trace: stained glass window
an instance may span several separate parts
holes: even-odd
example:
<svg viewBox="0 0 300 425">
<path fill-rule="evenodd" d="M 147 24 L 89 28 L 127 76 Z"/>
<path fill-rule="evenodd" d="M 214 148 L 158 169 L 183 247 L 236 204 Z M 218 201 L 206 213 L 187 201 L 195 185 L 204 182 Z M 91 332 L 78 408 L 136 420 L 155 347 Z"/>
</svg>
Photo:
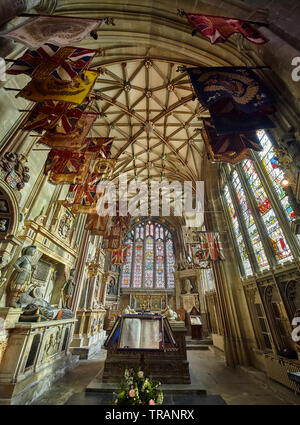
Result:
<svg viewBox="0 0 300 425">
<path fill-rule="evenodd" d="M 126 263 L 122 268 L 121 275 L 121 287 L 127 288 L 131 287 L 133 288 L 158 289 L 174 287 L 174 269 L 175 261 L 173 240 L 170 231 L 163 225 L 159 223 L 150 221 L 146 221 L 135 226 L 129 234 L 126 243 L 131 246 L 127 252 Z"/>
<path fill-rule="evenodd" d="M 129 232 L 128 237 L 125 241 L 125 245 L 128 245 L 128 248 L 126 252 L 126 264 L 123 266 L 121 276 L 121 286 L 129 288 L 130 286 L 131 274 L 132 262 L 132 258 L 133 240 L 131 236 L 131 232 L 130 234 Z"/>
<path fill-rule="evenodd" d="M 293 210 L 289 203 L 288 198 L 283 189 L 281 183 L 284 178 L 284 174 L 282 170 L 278 166 L 278 160 L 276 157 L 272 143 L 266 132 L 262 130 L 257 131 L 257 136 L 264 150 L 260 152 L 259 155 L 265 168 L 271 179 L 275 190 L 278 196 L 287 215 L 291 221 L 296 217 Z"/>
<path fill-rule="evenodd" d="M 225 186 L 224 194 L 227 204 L 229 212 L 230 217 L 231 217 L 233 229 L 236 239 L 237 244 L 239 251 L 243 264 L 246 276 L 253 274 L 251 266 L 246 248 L 239 226 L 237 217 L 231 197 L 227 186 Z"/>
<path fill-rule="evenodd" d="M 143 262 L 143 258 L 144 236 L 144 228 L 140 225 L 135 228 L 135 243 L 134 254 L 133 259 L 134 257 L 133 278 L 133 287 L 136 288 L 141 288 L 142 286 L 142 282 Z"/>
<path fill-rule="evenodd" d="M 173 274 L 175 270 L 174 267 L 175 264 L 174 251 L 172 238 L 170 233 L 168 232 L 166 236 L 167 237 L 166 248 L 166 255 L 167 275 L 167 286 L 170 287 L 174 287 L 175 284 L 174 279 L 174 274 Z"/>
<path fill-rule="evenodd" d="M 252 213 L 249 206 L 247 202 L 246 196 L 241 184 L 240 180 L 236 171 L 234 170 L 232 180 L 238 200 L 239 204 L 240 204 L 243 216 L 249 235 L 253 248 L 255 254 L 259 265 L 263 269 L 269 266 L 264 250 L 259 233 L 258 232 Z"/>
<path fill-rule="evenodd" d="M 153 229 L 153 225 L 148 223 L 146 226 L 146 240 L 145 251 L 144 272 L 144 287 L 147 288 L 152 288 L 153 286 L 153 279 L 154 257 L 154 248 Z M 151 233 L 153 234 L 150 234 L 150 229 L 150 227 L 152 231 Z"/>
<path fill-rule="evenodd" d="M 284 261 L 292 255 L 277 219 L 274 211 L 264 189 L 262 184 L 251 160 L 246 160 L 248 161 L 244 161 L 243 165 L 247 178 L 250 187 L 256 200 L 259 210 L 262 216 L 276 256 L 277 256 L 279 262 Z"/>
</svg>

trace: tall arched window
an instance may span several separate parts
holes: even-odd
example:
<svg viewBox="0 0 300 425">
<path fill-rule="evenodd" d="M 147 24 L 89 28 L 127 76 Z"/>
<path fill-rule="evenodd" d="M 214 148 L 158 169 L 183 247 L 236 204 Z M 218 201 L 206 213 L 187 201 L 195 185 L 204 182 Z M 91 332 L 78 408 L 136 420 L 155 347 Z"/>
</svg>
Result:
<svg viewBox="0 0 300 425">
<path fill-rule="evenodd" d="M 257 136 L 263 148 L 261 152 L 252 154 L 252 159 L 246 160 L 236 166 L 224 166 L 225 175 L 224 188 L 224 200 L 228 209 L 233 233 L 236 238 L 237 246 L 246 276 L 251 274 L 251 266 L 249 256 L 251 249 L 256 258 L 258 267 L 262 270 L 270 267 L 269 266 L 262 237 L 267 233 L 274 251 L 273 255 L 280 264 L 293 257 L 288 240 L 297 245 L 297 240 L 289 228 L 289 223 L 294 220 L 295 215 L 282 188 L 281 183 L 284 177 L 284 173 L 278 166 L 278 162 L 271 139 L 264 130 L 258 130 Z M 255 218 L 251 208 L 248 203 L 250 200 L 252 205 L 257 205 L 257 212 Z M 277 212 L 281 213 L 281 223 L 277 217 Z M 243 224 L 244 231 L 242 233 L 239 224 Z M 247 249 L 244 238 L 248 239 Z M 235 204 L 232 198 L 233 194 L 236 200 Z M 234 205 L 239 208 L 239 212 L 236 211 Z M 260 224 L 256 221 L 261 217 Z"/>
<path fill-rule="evenodd" d="M 126 262 L 121 271 L 121 287 L 126 288 L 138 288 L 153 289 L 174 288 L 174 266 L 175 262 L 174 247 L 172 236 L 168 228 L 157 222 L 148 220 L 134 226 L 127 236 L 125 243 L 129 247 L 127 251 Z"/>
</svg>

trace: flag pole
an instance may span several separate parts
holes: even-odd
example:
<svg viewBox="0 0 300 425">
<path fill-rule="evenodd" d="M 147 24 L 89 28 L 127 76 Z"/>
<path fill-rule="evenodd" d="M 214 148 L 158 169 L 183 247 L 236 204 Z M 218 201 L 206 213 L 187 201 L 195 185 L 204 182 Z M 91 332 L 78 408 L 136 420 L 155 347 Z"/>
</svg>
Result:
<svg viewBox="0 0 300 425">
<path fill-rule="evenodd" d="M 106 24 L 115 26 L 114 19 L 115 18 L 109 17 L 102 18 L 84 17 L 77 16 L 57 15 L 37 14 L 33 13 L 22 13 L 16 16 L 23 17 L 38 17 L 57 18 L 71 19 L 90 20 L 97 20 L 102 21 Z"/>
</svg>

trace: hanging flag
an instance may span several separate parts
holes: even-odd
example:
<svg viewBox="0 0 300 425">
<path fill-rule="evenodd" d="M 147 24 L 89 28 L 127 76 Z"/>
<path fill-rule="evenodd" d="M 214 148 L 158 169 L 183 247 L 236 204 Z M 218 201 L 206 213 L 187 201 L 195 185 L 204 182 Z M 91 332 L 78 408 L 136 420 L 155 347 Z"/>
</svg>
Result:
<svg viewBox="0 0 300 425">
<path fill-rule="evenodd" d="M 122 247 L 120 249 L 112 251 L 111 258 L 111 264 L 118 265 L 122 265 L 126 264 L 126 259 L 127 251 L 129 247 L 129 245 L 122 245 Z"/>
<path fill-rule="evenodd" d="M 94 154 L 92 153 L 87 153 L 77 152 L 70 150 L 57 150 L 51 149 L 48 155 L 45 165 L 44 170 L 44 174 L 47 175 L 49 174 L 48 181 L 54 184 L 70 184 L 74 183 L 78 184 L 82 184 L 88 172 L 90 164 Z"/>
<path fill-rule="evenodd" d="M 47 100 L 54 100 L 77 104 L 82 104 L 87 96 L 88 96 L 94 85 L 98 76 L 98 71 L 87 70 L 82 72 L 75 80 L 70 83 L 64 84 L 58 84 L 54 76 L 44 80 L 33 80 L 27 84 L 25 88 L 18 93 L 17 97 L 23 97 L 31 101 L 40 102 Z"/>
<path fill-rule="evenodd" d="M 71 213 L 80 213 L 95 214 L 97 213 L 96 209 L 97 201 L 104 195 L 97 192 L 97 185 L 101 182 L 102 178 L 102 174 L 97 172 L 89 171 L 84 182 L 82 184 L 74 185 L 76 187 L 70 187 L 70 192 L 76 192 L 74 196 L 74 201 L 72 204 Z"/>
<path fill-rule="evenodd" d="M 89 232 L 93 235 L 99 235 L 103 236 L 108 224 L 109 216 L 100 216 L 97 214 L 88 214 L 85 229 L 91 231 Z"/>
<path fill-rule="evenodd" d="M 49 101 L 39 102 L 35 105 L 26 122 L 23 124 L 22 129 L 26 131 L 33 131 L 39 134 L 46 130 L 49 130 L 55 127 L 55 132 L 66 134 L 73 130 L 78 120 L 88 105 L 88 101 L 80 105 L 74 105 L 63 102 L 48 100 Z"/>
<path fill-rule="evenodd" d="M 108 23 L 112 23 L 111 18 L 102 19 L 82 18 L 63 16 L 51 16 L 39 16 L 30 18 L 16 27 L 9 30 L 0 32 L 0 36 L 14 40 L 23 44 L 32 49 L 36 49 L 47 43 L 51 43 L 58 46 L 67 46 L 82 41 L 87 35 L 105 22 Z"/>
<path fill-rule="evenodd" d="M 39 143 L 47 145 L 53 148 L 60 148 L 76 150 L 74 149 L 80 149 L 97 116 L 95 113 L 86 113 L 81 116 L 73 130 L 72 130 L 67 134 L 59 133 L 54 129 L 48 130 L 44 136 L 39 139 Z"/>
<path fill-rule="evenodd" d="M 224 99 L 228 99 L 232 101 L 236 108 L 241 111 L 248 114 L 258 112 L 262 113 L 265 109 L 267 114 L 274 112 L 274 100 L 269 92 L 257 74 L 250 69 L 245 68 L 215 67 L 209 67 L 207 68 L 188 68 L 187 72 L 189 75 L 196 95 L 200 103 L 207 108 Z"/>
<path fill-rule="evenodd" d="M 108 251 L 111 251 L 120 250 L 122 245 L 122 236 L 120 232 L 119 228 L 117 225 L 113 225 L 112 227 L 111 225 L 110 231 L 104 234 L 102 244 L 102 248 Z"/>
<path fill-rule="evenodd" d="M 199 241 L 197 228 L 193 227 L 186 226 L 182 226 L 182 232 L 183 238 L 185 245 L 192 243 L 195 243 Z"/>
<path fill-rule="evenodd" d="M 96 54 L 96 50 L 74 47 L 73 46 L 61 47 L 50 44 L 47 44 L 36 50 L 28 51 L 11 66 L 7 71 L 8 74 L 16 75 L 23 74 L 29 75 L 36 80 L 43 80 L 48 78 L 51 76 L 59 82 L 69 82 L 75 79 L 85 69 Z"/>
<path fill-rule="evenodd" d="M 200 14 L 188 13 L 183 12 L 192 26 L 201 34 L 210 40 L 211 44 L 221 43 L 225 42 L 233 33 L 240 33 L 249 41 L 256 44 L 263 44 L 268 41 L 259 31 L 246 21 L 234 18 Z"/>
<path fill-rule="evenodd" d="M 192 244 L 192 250 L 194 262 L 212 261 L 223 260 L 225 259 L 223 252 L 222 245 L 220 241 L 219 232 L 214 232 L 198 231 L 200 243 L 198 244 Z"/>
<path fill-rule="evenodd" d="M 223 99 L 211 106 L 209 109 L 212 121 L 218 135 L 233 133 L 245 133 L 254 131 L 258 129 L 266 129 L 275 128 L 275 126 L 271 119 L 266 115 L 267 109 L 266 107 L 265 110 L 252 113 L 244 113 L 237 108 L 231 99 Z M 274 111 L 271 105 L 269 111 L 270 113 Z"/>
<path fill-rule="evenodd" d="M 113 141 L 113 138 L 109 137 L 90 137 L 86 138 L 84 143 L 82 147 L 82 150 L 84 150 L 88 152 L 95 152 L 97 153 L 104 158 L 110 158 L 111 154 L 111 149 Z"/>
<path fill-rule="evenodd" d="M 117 206 L 116 215 L 112 217 L 111 225 L 107 228 L 105 233 L 103 237 L 102 248 L 109 251 L 113 251 L 121 249 L 124 236 L 128 233 L 130 226 L 131 217 L 128 213 L 127 216 L 122 216 L 118 215 L 119 213 L 119 206 Z"/>
<path fill-rule="evenodd" d="M 255 131 L 245 134 L 229 134 L 218 136 L 215 128 L 210 119 L 203 119 L 203 123 L 204 127 L 201 132 L 202 136 L 212 160 L 215 162 L 225 162 L 235 164 L 245 159 L 251 159 L 251 150 L 258 151 L 262 151 L 262 148 L 259 142 Z"/>
</svg>

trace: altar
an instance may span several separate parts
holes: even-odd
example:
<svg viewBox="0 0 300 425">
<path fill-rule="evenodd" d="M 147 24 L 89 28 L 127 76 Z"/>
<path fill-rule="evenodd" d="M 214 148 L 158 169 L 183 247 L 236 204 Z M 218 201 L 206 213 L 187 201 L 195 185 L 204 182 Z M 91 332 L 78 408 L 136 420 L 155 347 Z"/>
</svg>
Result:
<svg viewBox="0 0 300 425">
<path fill-rule="evenodd" d="M 141 366 L 153 379 L 159 381 L 164 384 L 172 383 L 177 384 L 190 384 L 189 362 L 187 360 L 185 338 L 187 331 L 183 322 L 179 320 L 169 320 L 165 317 L 157 313 L 149 312 L 143 312 L 141 313 L 125 314 L 118 317 L 111 330 L 104 345 L 107 350 L 107 357 L 102 378 L 102 382 L 120 382 L 123 378 L 125 368 Z"/>
</svg>

